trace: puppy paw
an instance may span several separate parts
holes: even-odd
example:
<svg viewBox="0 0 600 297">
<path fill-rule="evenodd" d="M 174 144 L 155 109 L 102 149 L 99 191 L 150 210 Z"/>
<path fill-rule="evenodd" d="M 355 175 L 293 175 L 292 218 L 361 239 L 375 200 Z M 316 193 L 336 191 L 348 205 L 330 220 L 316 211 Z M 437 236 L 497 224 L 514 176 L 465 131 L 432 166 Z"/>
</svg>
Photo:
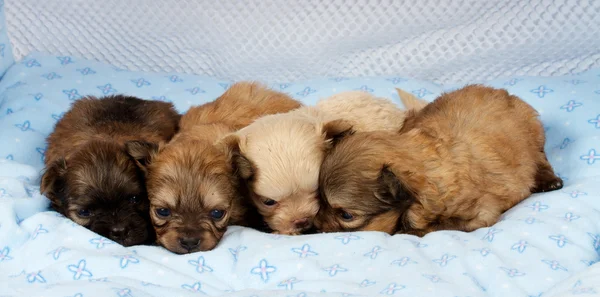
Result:
<svg viewBox="0 0 600 297">
<path fill-rule="evenodd" d="M 536 185 L 532 192 L 534 193 L 547 192 L 561 189 L 563 186 L 563 180 L 558 177 L 554 176 L 551 178 L 536 181 Z"/>
</svg>

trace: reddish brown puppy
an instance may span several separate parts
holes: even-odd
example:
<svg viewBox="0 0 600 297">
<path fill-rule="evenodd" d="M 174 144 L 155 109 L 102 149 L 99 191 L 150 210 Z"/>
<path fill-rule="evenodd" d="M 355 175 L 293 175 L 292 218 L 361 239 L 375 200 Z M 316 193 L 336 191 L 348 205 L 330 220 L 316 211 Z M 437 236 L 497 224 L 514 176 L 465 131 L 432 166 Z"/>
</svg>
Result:
<svg viewBox="0 0 600 297">
<path fill-rule="evenodd" d="M 212 102 L 192 108 L 183 116 L 180 123 L 181 131 L 169 144 L 161 146 L 138 142 L 128 143 L 130 153 L 142 164 L 146 164 L 149 195 L 151 204 L 151 217 L 158 236 L 158 242 L 170 251 L 180 254 L 211 250 L 219 243 L 229 225 L 240 225 L 258 228 L 262 222 L 255 209 L 251 206 L 242 177 L 247 177 L 251 169 L 250 163 L 234 148 L 219 142 L 224 136 L 250 124 L 253 120 L 266 115 L 285 112 L 300 107 L 300 103 L 285 94 L 271 90 L 257 83 L 241 82 L 233 85 L 221 96 Z"/>
<path fill-rule="evenodd" d="M 564 183 L 555 174 L 544 153 L 544 131 L 536 111 L 527 103 L 503 90 L 474 85 L 441 96 L 421 110 L 410 112 L 400 133 L 386 132 L 373 132 L 355 133 L 340 140 L 323 162 L 320 174 L 320 189 L 322 204 L 315 223 L 318 229 L 326 232 L 356 230 L 375 230 L 390 233 L 408 233 L 421 236 L 436 230 L 455 230 L 470 231 L 495 224 L 501 214 L 533 193 L 560 189 Z"/>
</svg>

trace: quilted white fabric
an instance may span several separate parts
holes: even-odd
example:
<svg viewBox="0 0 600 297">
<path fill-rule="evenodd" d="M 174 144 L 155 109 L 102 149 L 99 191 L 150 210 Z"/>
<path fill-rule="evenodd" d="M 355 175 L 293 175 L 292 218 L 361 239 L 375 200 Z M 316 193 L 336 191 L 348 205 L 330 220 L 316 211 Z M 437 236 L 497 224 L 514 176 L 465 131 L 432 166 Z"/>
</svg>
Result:
<svg viewBox="0 0 600 297">
<path fill-rule="evenodd" d="M 318 77 L 397 75 L 435 81 L 439 83 L 471 81 L 518 75 L 559 75 L 578 72 L 600 65 L 600 1 L 536 0 L 483 1 L 479 0 L 451 1 L 413 0 L 397 1 L 365 0 L 248 0 L 244 1 L 178 0 L 6 0 L 7 26 L 17 60 L 34 51 L 94 59 L 132 70 L 177 72 L 209 75 L 232 79 L 256 79 L 273 82 L 285 82 Z"/>
</svg>

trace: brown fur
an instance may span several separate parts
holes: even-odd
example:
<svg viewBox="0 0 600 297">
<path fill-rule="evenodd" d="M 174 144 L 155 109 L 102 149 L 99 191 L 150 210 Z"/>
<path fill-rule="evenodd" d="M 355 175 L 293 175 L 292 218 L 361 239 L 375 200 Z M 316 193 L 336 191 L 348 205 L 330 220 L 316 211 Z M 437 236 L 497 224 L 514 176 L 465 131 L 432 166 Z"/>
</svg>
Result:
<svg viewBox="0 0 600 297">
<path fill-rule="evenodd" d="M 323 159 L 332 145 L 339 138 L 354 131 L 374 131 L 378 130 L 397 131 L 402 127 L 405 111 L 399 108 L 391 100 L 376 97 L 369 93 L 360 91 L 348 91 L 336 94 L 319 101 L 315 107 L 299 108 L 288 113 L 266 116 L 228 137 L 228 143 L 233 145 L 251 166 L 251 172 L 246 180 L 250 190 L 252 201 L 267 224 L 276 233 L 292 235 L 308 232 L 312 228 L 314 218 L 319 210 L 318 189 L 319 170 Z M 417 104 L 424 105 L 424 101 L 404 92 L 400 98 L 410 108 L 420 108 Z"/>
<path fill-rule="evenodd" d="M 112 96 L 99 99 L 92 97 L 84 98 L 75 102 L 71 108 L 57 124 L 54 131 L 47 139 L 48 145 L 44 160 L 46 167 L 41 182 L 41 192 L 50 199 L 52 208 L 68 217 L 77 223 L 126 246 L 149 242 L 155 237 L 149 222 L 148 211 L 149 205 L 143 175 L 125 149 L 125 142 L 133 140 L 156 142 L 168 141 L 177 131 L 179 116 L 170 103 L 151 101 L 125 96 Z M 89 216 L 82 215 L 89 211 Z"/>
<path fill-rule="evenodd" d="M 555 190 L 562 187 L 562 180 L 556 176 L 546 158 L 543 147 L 545 140 L 543 128 L 536 111 L 522 100 L 503 90 L 475 85 L 443 95 L 419 111 L 411 111 L 400 133 L 380 132 L 355 133 L 341 140 L 324 161 L 321 170 L 320 181 L 323 204 L 315 223 L 318 228 L 326 232 L 348 230 L 373 230 L 423 235 L 429 232 L 446 229 L 468 231 L 494 224 L 502 213 L 527 197 L 533 192 Z M 352 219 L 343 219 L 344 212 L 351 214 Z"/>
<path fill-rule="evenodd" d="M 182 130 L 192 127 L 198 124 L 204 124 L 219 123 L 228 125 L 234 130 L 238 130 L 250 124 L 260 116 L 286 112 L 298 108 L 302 104 L 285 94 L 272 90 L 261 84 L 250 82 L 238 82 L 230 87 L 227 91 L 216 100 L 203 105 L 190 108 L 183 118 L 180 124 Z"/>
<path fill-rule="evenodd" d="M 241 176 L 250 170 L 249 166 L 237 152 L 228 145 L 216 142 L 226 135 L 264 115 L 286 112 L 301 105 L 285 94 L 273 91 L 259 84 L 242 82 L 235 84 L 221 96 L 214 101 L 191 109 L 182 118 L 180 123 L 181 131 L 171 142 L 163 146 L 154 146 L 141 143 L 130 143 L 132 153 L 139 160 L 146 164 L 148 174 L 147 181 L 151 206 L 151 217 L 158 236 L 158 242 L 169 250 L 176 253 L 186 253 L 211 250 L 216 246 L 224 234 L 228 225 L 238 225 L 260 227 L 261 221 L 255 209 L 248 204 L 246 189 L 240 184 Z M 215 210 L 224 212 L 222 219 L 210 216 Z M 160 216 L 164 209 L 170 210 L 169 216 Z"/>
</svg>

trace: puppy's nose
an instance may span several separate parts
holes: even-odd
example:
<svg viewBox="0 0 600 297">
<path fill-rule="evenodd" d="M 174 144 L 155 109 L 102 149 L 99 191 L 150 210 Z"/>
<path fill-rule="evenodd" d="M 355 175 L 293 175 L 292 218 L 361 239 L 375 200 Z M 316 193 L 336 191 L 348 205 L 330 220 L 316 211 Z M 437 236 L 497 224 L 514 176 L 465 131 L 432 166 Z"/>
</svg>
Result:
<svg viewBox="0 0 600 297">
<path fill-rule="evenodd" d="M 126 232 L 125 227 L 121 226 L 114 226 L 110 231 L 110 236 L 111 238 L 119 240 L 124 238 Z"/>
<path fill-rule="evenodd" d="M 295 228 L 301 229 L 305 228 L 309 226 L 309 223 L 308 218 L 304 217 L 306 218 L 297 219 L 293 221 L 293 224 L 297 227 Z"/>
<path fill-rule="evenodd" d="M 184 238 L 179 238 L 179 242 L 181 246 L 182 247 L 187 250 L 190 251 L 199 246 L 199 238 L 195 238 L 188 237 Z"/>
</svg>

